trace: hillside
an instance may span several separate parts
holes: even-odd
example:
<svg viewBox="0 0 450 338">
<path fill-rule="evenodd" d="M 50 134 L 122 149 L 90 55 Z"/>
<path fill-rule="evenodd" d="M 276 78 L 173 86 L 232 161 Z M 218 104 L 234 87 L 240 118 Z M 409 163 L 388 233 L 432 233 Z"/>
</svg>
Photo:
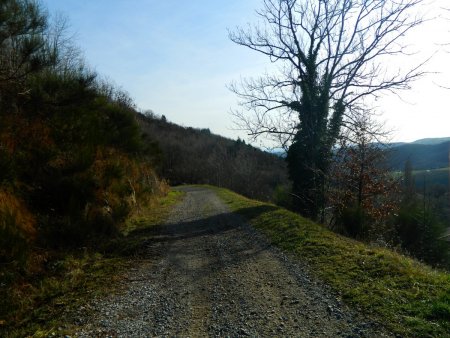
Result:
<svg viewBox="0 0 450 338">
<path fill-rule="evenodd" d="M 443 137 L 441 138 L 425 138 L 414 141 L 413 144 L 418 144 L 429 145 L 438 144 L 450 141 L 450 137 Z"/>
<path fill-rule="evenodd" d="M 165 209 L 165 214 L 157 220 L 143 219 L 127 235 L 101 245 L 109 254 L 103 258 L 87 257 L 82 260 L 67 260 L 58 269 L 66 279 L 64 288 L 54 287 L 61 279 L 46 280 L 46 296 L 38 299 L 42 302 L 27 315 L 28 321 L 11 321 L 7 324 L 16 331 L 0 331 L 5 337 L 28 336 L 124 336 L 128 337 L 143 336 L 223 336 L 242 337 L 246 336 L 359 337 L 447 337 L 450 330 L 450 276 L 387 248 L 370 245 L 338 235 L 320 225 L 275 205 L 245 198 L 226 189 L 209 186 L 178 186 L 171 193 L 171 199 L 153 207 Z"/>
<path fill-rule="evenodd" d="M 442 270 L 450 266 L 446 241 L 441 240 L 449 217 L 448 192 L 450 140 L 425 139 L 391 148 L 389 161 L 393 170 L 401 171 L 408 158 L 414 166 L 399 179 L 388 169 L 378 175 L 379 159 L 361 147 L 359 154 L 354 146 L 331 170 L 331 145 L 338 135 L 347 103 L 339 99 L 333 106 L 324 101 L 334 100 L 317 89 L 316 72 L 306 72 L 308 81 L 294 81 L 294 102 L 287 102 L 288 113 L 301 112 L 296 137 L 289 153 L 290 183 L 284 156 L 256 148 L 239 139 L 233 140 L 214 134 L 209 130 L 180 126 L 148 111 L 141 115 L 130 96 L 91 70 L 66 29 L 66 22 L 46 9 L 44 0 L 4 0 L 0 5 L 0 337 L 107 336 L 309 336 L 408 336 L 443 337 L 450 332 L 450 279 L 448 273 L 425 265 L 424 261 Z M 162 75 L 173 80 L 152 58 L 142 68 L 158 70 L 145 76 L 165 91 L 165 96 L 177 91 L 167 83 L 158 81 Z M 120 34 L 110 35 L 118 41 L 132 40 L 137 34 L 120 24 Z M 204 67 L 207 77 L 221 78 L 215 68 Z M 134 62 L 143 51 L 137 48 L 125 48 L 136 53 L 126 61 Z M 186 91 L 181 104 L 195 101 Z M 195 110 L 183 105 L 194 123 Z M 282 207 L 286 206 L 317 221 L 310 220 Z M 138 83 L 141 93 L 154 93 Z M 204 80 L 193 75 L 191 85 Z M 303 90 L 313 83 L 309 96 Z M 263 108 L 258 102 L 251 102 L 251 107 Z M 108 35 L 102 35 L 103 41 L 110 42 Z M 398 252 L 417 257 L 420 262 Z M 276 128 L 268 132 L 283 133 Z"/>
<path fill-rule="evenodd" d="M 428 144 L 410 143 L 392 147 L 389 151 L 388 156 L 388 165 L 393 170 L 403 170 L 407 160 L 410 159 L 412 166 L 415 170 L 433 169 L 449 167 L 450 141 L 434 144 Z"/>
<path fill-rule="evenodd" d="M 395 171 L 403 171 L 406 160 L 410 159 L 415 170 L 437 169 L 449 167 L 450 161 L 450 138 L 427 138 L 414 141 L 409 143 L 403 142 L 398 142 L 390 143 L 386 145 L 376 144 L 387 150 L 387 164 L 389 168 Z M 279 150 L 273 153 L 280 157 L 284 158 L 286 154 L 284 150 Z"/>
<path fill-rule="evenodd" d="M 211 184 L 221 187 L 225 187 L 250 197 L 268 201 L 274 201 L 277 191 L 285 189 L 289 185 L 287 175 L 286 163 L 283 159 L 275 155 L 260 150 L 240 140 L 233 140 L 217 135 L 212 134 L 208 129 L 196 129 L 189 127 L 183 127 L 167 121 L 165 118 L 160 118 L 153 115 L 146 115 L 138 114 L 137 119 L 150 147 L 158 147 L 161 151 L 161 159 L 160 172 L 162 176 L 169 180 L 171 185 L 186 184 Z"/>
</svg>

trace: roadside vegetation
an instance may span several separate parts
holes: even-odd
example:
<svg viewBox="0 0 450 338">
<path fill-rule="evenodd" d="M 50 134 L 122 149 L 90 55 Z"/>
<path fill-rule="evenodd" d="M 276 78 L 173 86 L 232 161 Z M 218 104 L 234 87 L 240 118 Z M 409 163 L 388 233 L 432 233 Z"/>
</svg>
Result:
<svg viewBox="0 0 450 338">
<path fill-rule="evenodd" d="M 215 188 L 220 197 L 227 202 L 231 210 L 239 213 L 253 226 L 263 232 L 276 246 L 293 253 L 308 265 L 310 272 L 320 278 L 334 289 L 346 303 L 360 309 L 364 313 L 376 319 L 395 334 L 413 337 L 446 337 L 450 331 L 450 274 L 432 268 L 415 260 L 388 249 L 369 245 L 338 235 L 315 223 L 283 208 L 270 204 L 248 199 L 225 189 Z"/>
<path fill-rule="evenodd" d="M 441 143 L 430 140 L 421 140 L 427 144 L 407 144 L 392 148 L 390 157 L 384 146 L 387 134 L 377 115 L 377 107 L 369 103 L 388 92 L 398 92 L 409 89 L 412 82 L 425 75 L 425 62 L 396 69 L 385 57 L 398 57 L 407 45 L 405 37 L 417 30 L 426 20 L 427 2 L 422 0 L 377 0 L 281 1 L 262 0 L 254 23 L 229 31 L 229 38 L 233 42 L 265 57 L 274 65 L 271 71 L 230 83 L 230 90 L 236 94 L 240 107 L 232 113 L 239 129 L 244 130 L 252 141 L 263 140 L 268 144 L 285 150 L 290 185 L 287 190 L 278 190 L 276 203 L 327 226 L 337 233 L 369 243 L 376 242 L 391 247 L 398 247 L 433 266 L 450 267 L 448 244 L 442 240 L 450 219 L 448 212 L 449 185 L 432 192 L 438 196 L 432 198 L 429 190 L 406 192 L 405 185 L 394 180 L 391 171 L 403 168 L 408 159 L 417 170 L 448 167 L 449 141 L 442 137 Z M 415 201 L 409 201 L 407 195 L 412 195 Z"/>
<path fill-rule="evenodd" d="M 30 325 L 36 329 L 51 322 L 56 307 L 74 303 L 84 293 L 96 286 L 100 289 L 108 285 L 125 262 L 114 256 L 106 256 L 105 243 L 120 239 L 128 232 L 159 217 L 163 210 L 157 201 L 164 201 L 169 191 L 168 184 L 156 174 L 158 149 L 145 145 L 135 114 L 134 104 L 125 92 L 104 81 L 86 65 L 81 54 L 66 35 L 65 23 L 61 21 L 52 22 L 39 1 L 7 0 L 0 3 L 0 261 L 0 335 Z M 21 330 L 12 336 L 23 336 Z"/>
<path fill-rule="evenodd" d="M 89 246 L 76 249 L 47 252 L 35 252 L 32 256 L 34 266 L 27 268 L 18 277 L 16 270 L 2 270 L 2 287 L 0 297 L 0 336 L 5 337 L 47 337 L 53 333 L 60 335 L 66 333 L 70 334 L 71 319 L 70 314 L 75 310 L 85 306 L 93 297 L 106 295 L 119 290 L 125 273 L 139 262 L 145 242 L 152 238 L 155 228 L 163 223 L 174 204 L 181 200 L 183 193 L 176 191 L 170 191 L 166 196 L 151 199 L 143 207 L 144 212 L 131 215 L 126 221 L 127 226 L 122 229 L 116 238 L 105 240 L 95 247 Z"/>
</svg>

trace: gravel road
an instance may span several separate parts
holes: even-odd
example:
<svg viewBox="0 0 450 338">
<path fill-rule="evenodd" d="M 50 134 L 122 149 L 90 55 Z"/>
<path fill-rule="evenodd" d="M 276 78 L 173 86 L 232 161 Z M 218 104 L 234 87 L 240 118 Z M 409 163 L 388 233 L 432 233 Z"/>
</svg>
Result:
<svg viewBox="0 0 450 338">
<path fill-rule="evenodd" d="M 321 283 L 310 276 L 306 267 L 272 247 L 237 215 L 229 212 L 227 206 L 208 188 L 181 187 L 186 193 L 184 200 L 175 207 L 166 223 L 147 247 L 148 258 L 129 271 L 123 292 L 104 299 L 96 299 L 86 306 L 93 309 L 88 317 L 83 318 L 82 311 L 78 314 L 79 329 L 76 336 L 83 337 L 101 336 L 106 337 L 205 337 L 209 336 L 232 337 L 383 337 L 389 336 L 382 328 L 346 306 Z"/>
</svg>

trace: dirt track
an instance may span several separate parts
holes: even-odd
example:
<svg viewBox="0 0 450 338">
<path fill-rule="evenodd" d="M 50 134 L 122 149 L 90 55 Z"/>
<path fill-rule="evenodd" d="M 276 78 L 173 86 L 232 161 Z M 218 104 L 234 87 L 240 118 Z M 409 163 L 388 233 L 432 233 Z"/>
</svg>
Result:
<svg viewBox="0 0 450 338">
<path fill-rule="evenodd" d="M 148 262 L 140 264 L 137 268 L 129 272 L 125 292 L 105 299 L 93 301 L 89 306 L 94 308 L 94 316 L 80 319 L 81 327 L 77 336 L 112 336 L 131 337 L 156 336 L 203 337 L 207 336 L 300 337 L 380 337 L 387 336 L 373 323 L 364 319 L 341 303 L 324 285 L 310 277 L 302 265 L 268 245 L 262 237 L 243 222 L 240 217 L 229 212 L 226 206 L 212 191 L 205 188 L 181 187 L 188 194 L 174 210 L 166 223 L 148 246 Z"/>
</svg>

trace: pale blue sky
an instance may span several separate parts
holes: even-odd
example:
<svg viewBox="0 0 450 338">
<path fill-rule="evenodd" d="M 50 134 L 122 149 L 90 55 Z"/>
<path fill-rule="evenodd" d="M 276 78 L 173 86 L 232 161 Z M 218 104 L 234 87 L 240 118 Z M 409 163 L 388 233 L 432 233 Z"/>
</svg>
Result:
<svg viewBox="0 0 450 338">
<path fill-rule="evenodd" d="M 100 75 L 107 77 L 127 91 L 140 109 L 151 109 L 159 114 L 164 114 L 171 121 L 187 126 L 210 128 L 213 132 L 234 138 L 245 133 L 233 131 L 230 109 L 237 108 L 237 98 L 225 88 L 231 81 L 264 72 L 270 65 L 267 59 L 249 50 L 235 45 L 228 40 L 227 29 L 255 21 L 255 11 L 261 4 L 261 0 L 186 0 L 41 0 L 51 14 L 61 13 L 68 18 L 70 29 L 75 35 L 77 44 L 83 51 L 87 61 Z M 450 86 L 450 54 L 439 52 L 427 68 L 432 71 L 443 71 L 418 82 L 412 92 L 402 94 L 403 101 L 392 96 L 379 101 L 380 110 L 389 127 L 395 129 L 394 140 L 409 141 L 425 137 L 450 136 L 450 112 L 448 100 L 450 91 L 439 88 L 435 83 Z M 438 43 L 450 41 L 450 21 L 435 20 L 418 31 L 410 38 L 425 55 L 438 48 Z M 405 63 L 412 62 L 411 58 L 398 62 L 399 67 Z M 429 10 L 440 8 L 438 3 Z M 447 0 L 438 0 L 442 6 Z"/>
</svg>

